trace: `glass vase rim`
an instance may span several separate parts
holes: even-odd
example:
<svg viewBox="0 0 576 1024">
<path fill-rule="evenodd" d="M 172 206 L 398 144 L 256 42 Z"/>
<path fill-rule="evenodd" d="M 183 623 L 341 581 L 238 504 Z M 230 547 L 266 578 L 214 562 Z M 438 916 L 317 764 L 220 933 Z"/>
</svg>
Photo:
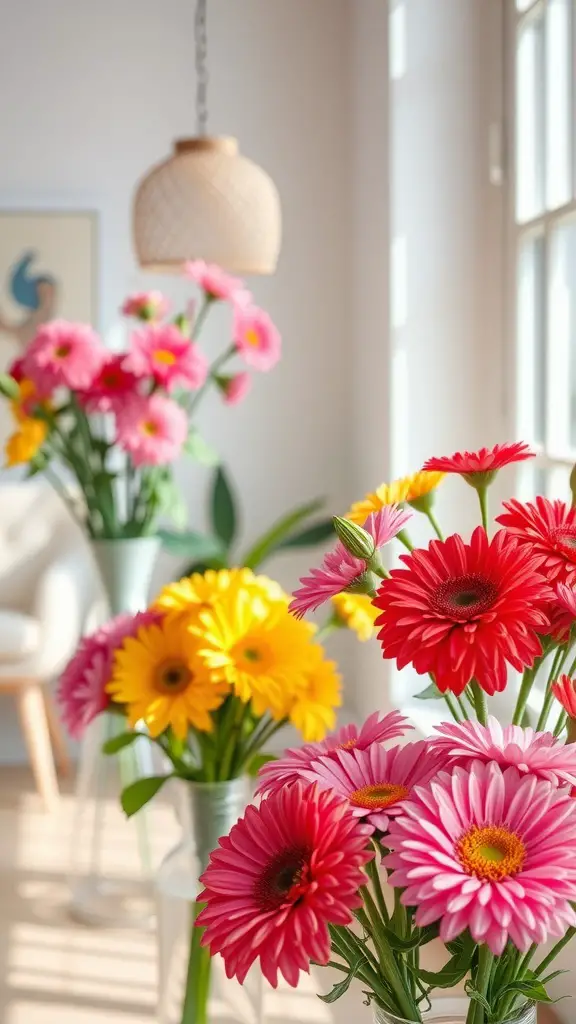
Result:
<svg viewBox="0 0 576 1024">
<path fill-rule="evenodd" d="M 436 1011 L 434 1008 L 423 1015 L 423 1024 L 450 1024 L 460 1022 L 465 1023 L 465 1014 L 460 1007 L 453 1010 Z M 511 1016 L 507 1017 L 501 1024 L 536 1024 L 536 1002 L 528 1001 Z M 396 1016 L 392 1013 L 378 1006 L 373 1006 L 373 1020 L 379 1024 L 418 1024 L 418 1022 L 405 1018 Z"/>
<path fill-rule="evenodd" d="M 147 542 L 154 542 L 158 545 L 161 545 L 161 536 L 157 533 L 152 534 L 145 534 L 140 536 L 126 537 L 91 537 L 90 540 L 91 544 L 95 545 L 102 544 L 112 545 L 146 541 Z"/>
<path fill-rule="evenodd" d="M 247 774 L 243 774 L 232 779 L 207 781 L 201 780 L 188 779 L 180 777 L 181 781 L 188 786 L 195 788 L 201 789 L 207 792 L 212 791 L 216 792 L 221 791 L 223 787 L 232 787 L 240 789 L 241 783 L 243 788 L 248 784 L 250 778 Z"/>
</svg>

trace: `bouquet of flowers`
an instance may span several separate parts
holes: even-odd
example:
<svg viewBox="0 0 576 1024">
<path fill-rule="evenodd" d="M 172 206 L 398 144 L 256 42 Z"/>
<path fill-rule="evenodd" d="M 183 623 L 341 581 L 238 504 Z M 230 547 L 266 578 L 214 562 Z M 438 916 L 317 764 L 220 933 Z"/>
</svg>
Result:
<svg viewBox="0 0 576 1024">
<path fill-rule="evenodd" d="M 467 1024 L 536 1020 L 534 1004 L 550 1000 L 546 986 L 558 974 L 550 966 L 576 931 L 576 661 L 576 509 L 564 501 L 505 502 L 490 530 L 486 495 L 498 469 L 532 456 L 524 444 L 508 444 L 428 461 L 420 474 L 378 489 L 334 521 L 339 543 L 296 592 L 291 607 L 296 619 L 338 594 L 363 595 L 373 603 L 383 656 L 432 679 L 422 696 L 444 699 L 452 720 L 440 723 L 429 739 L 391 746 L 410 726 L 398 712 L 369 718 L 361 729 L 347 728 L 261 767 L 259 788 L 263 798 L 220 841 L 204 874 L 198 921 L 203 946 L 224 959 L 228 976 L 243 980 L 255 960 L 274 987 L 280 973 L 291 986 L 311 964 L 331 965 L 342 977 L 324 1000 L 337 1000 L 357 978 L 378 1022 L 425 1022 L 436 990 L 464 982 L 468 1001 Z M 444 538 L 433 511 L 434 493 L 446 474 L 459 474 L 478 494 L 482 522 L 467 540 L 457 534 Z M 521 674 L 511 725 L 504 726 L 488 713 L 487 699 L 515 684 L 515 673 Z M 406 525 L 414 509 L 427 516 L 436 535 L 426 548 L 413 548 Z M 445 946 L 445 966 L 434 972 L 423 967 L 421 950 L 435 938 Z M 396 568 L 385 568 L 380 551 L 395 535 L 407 549 Z"/>
<path fill-rule="evenodd" d="M 194 416 L 210 384 L 217 388 L 228 405 L 241 401 L 250 386 L 249 370 L 268 371 L 280 358 L 281 338 L 269 315 L 255 305 L 243 282 L 200 260 L 186 264 L 183 274 L 199 287 L 201 298 L 184 313 L 168 319 L 168 301 L 157 291 L 130 296 L 123 305 L 122 313 L 139 321 L 125 353 L 111 353 L 90 326 L 55 320 L 41 326 L 29 345 L 0 382 L 1 391 L 10 398 L 16 429 L 5 444 L 7 465 L 28 464 L 30 473 L 43 472 L 75 512 L 75 507 L 55 466 L 65 466 L 76 480 L 83 497 L 82 521 L 92 539 L 139 538 L 156 532 L 157 521 L 164 512 L 185 523 L 186 513 L 173 478 L 172 465 L 183 451 L 207 464 L 219 461 L 193 425 Z M 213 305 L 228 302 L 232 311 L 231 339 L 211 364 L 198 343 L 203 324 Z M 228 371 L 233 357 L 238 357 L 247 369 Z"/>
</svg>

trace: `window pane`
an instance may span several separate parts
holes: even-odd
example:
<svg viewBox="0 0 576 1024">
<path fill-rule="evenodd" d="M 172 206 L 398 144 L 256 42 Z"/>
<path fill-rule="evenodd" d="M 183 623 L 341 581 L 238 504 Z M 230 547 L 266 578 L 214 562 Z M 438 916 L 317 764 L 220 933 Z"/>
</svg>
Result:
<svg viewBox="0 0 576 1024">
<path fill-rule="evenodd" d="M 546 36 L 546 203 L 550 209 L 569 201 L 571 193 L 571 144 L 570 115 L 571 77 L 570 0 L 549 0 L 547 8 Z"/>
<path fill-rule="evenodd" d="M 533 443 L 543 443 L 545 434 L 546 368 L 545 345 L 545 281 L 544 240 L 542 236 L 533 236 L 524 242 L 520 250 L 518 266 L 517 331 L 518 428 L 519 436 Z"/>
<path fill-rule="evenodd" d="M 523 12 L 529 9 L 537 0 L 516 0 L 516 6 L 518 11 Z"/>
<path fill-rule="evenodd" d="M 576 221 L 570 220 L 563 223 L 552 231 L 550 246 L 549 312 L 548 317 L 549 333 L 548 356 L 548 445 L 553 451 L 564 453 L 576 447 Z"/>
<path fill-rule="evenodd" d="M 521 222 L 526 221 L 542 212 L 544 205 L 544 101 L 545 87 L 544 64 L 544 22 L 541 14 L 523 23 L 518 34 L 516 80 L 517 114 L 516 121 L 516 203 L 517 219 Z"/>
</svg>

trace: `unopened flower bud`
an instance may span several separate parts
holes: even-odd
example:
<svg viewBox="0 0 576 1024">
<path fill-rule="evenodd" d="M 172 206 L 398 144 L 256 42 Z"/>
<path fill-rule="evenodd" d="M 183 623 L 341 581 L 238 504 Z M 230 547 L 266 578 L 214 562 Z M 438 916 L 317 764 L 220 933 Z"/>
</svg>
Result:
<svg viewBox="0 0 576 1024">
<path fill-rule="evenodd" d="M 376 549 L 374 538 L 361 526 L 345 518 L 338 516 L 334 516 L 332 520 L 336 534 L 348 552 L 357 558 L 362 559 L 368 562 L 373 558 Z"/>
<path fill-rule="evenodd" d="M 0 373 L 0 393 L 11 400 L 18 400 L 20 393 L 19 383 L 11 376 L 5 373 Z"/>
<path fill-rule="evenodd" d="M 572 506 L 576 508 L 576 466 L 575 464 L 571 472 L 569 481 L 570 483 L 570 488 L 572 496 Z"/>
</svg>

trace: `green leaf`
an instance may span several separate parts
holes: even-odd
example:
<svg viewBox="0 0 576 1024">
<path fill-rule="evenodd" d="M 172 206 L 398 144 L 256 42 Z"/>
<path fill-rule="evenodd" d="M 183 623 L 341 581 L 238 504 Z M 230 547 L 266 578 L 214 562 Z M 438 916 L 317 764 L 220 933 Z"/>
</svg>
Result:
<svg viewBox="0 0 576 1024">
<path fill-rule="evenodd" d="M 32 477 L 43 471 L 49 463 L 50 459 L 43 451 L 38 451 L 32 459 L 30 460 L 26 474 L 27 479 Z"/>
<path fill-rule="evenodd" d="M 528 999 L 537 1002 L 541 1002 L 550 1003 L 554 1001 L 548 994 L 544 985 L 540 980 L 533 976 L 532 978 L 514 981 L 507 985 L 499 994 L 500 997 L 507 993 L 517 992 L 523 995 Z"/>
<path fill-rule="evenodd" d="M 199 463 L 208 466 L 217 466 L 220 462 L 220 456 L 217 450 L 202 438 L 196 428 L 192 428 L 183 447 L 184 451 Z"/>
<path fill-rule="evenodd" d="M 279 550 L 290 549 L 302 547 L 309 547 L 317 545 L 330 538 L 335 539 L 335 533 L 331 517 L 307 528 L 283 541 L 278 547 Z"/>
<path fill-rule="evenodd" d="M 415 699 L 423 700 L 442 699 L 442 695 L 435 682 L 433 682 L 419 693 L 414 695 Z"/>
<path fill-rule="evenodd" d="M 192 559 L 199 562 L 207 563 L 214 559 L 224 558 L 226 553 L 223 544 L 218 538 L 191 530 L 180 532 L 159 529 L 158 534 L 166 550 L 175 555 Z"/>
<path fill-rule="evenodd" d="M 351 968 L 347 976 L 340 982 L 336 983 L 328 994 L 317 996 L 323 1001 L 330 1004 L 334 1002 L 347 992 L 351 983 L 363 964 L 367 962 L 366 957 L 360 957 Z"/>
<path fill-rule="evenodd" d="M 470 980 L 465 985 L 465 990 L 470 999 L 479 1003 L 487 1013 L 489 1015 L 491 1015 L 491 1008 L 490 1004 L 487 1000 L 474 986 Z"/>
<path fill-rule="evenodd" d="M 212 524 L 216 534 L 229 549 L 235 537 L 237 528 L 235 503 L 233 494 L 225 470 L 220 465 L 215 474 L 211 500 L 211 510 Z"/>
<path fill-rule="evenodd" d="M 5 373 L 0 373 L 0 393 L 11 400 L 16 400 L 19 398 L 20 390 L 18 383 L 13 377 Z"/>
<path fill-rule="evenodd" d="M 435 925 L 421 929 L 417 928 L 409 939 L 400 938 L 392 929 L 384 927 L 388 943 L 394 949 L 400 952 L 407 952 L 418 947 L 425 945 L 438 936 L 438 929 Z"/>
<path fill-rule="evenodd" d="M 263 753 L 259 753 L 254 756 L 248 764 L 246 770 L 248 775 L 253 778 L 257 777 L 260 770 L 267 763 L 277 760 L 276 755 Z"/>
<path fill-rule="evenodd" d="M 441 970 L 434 972 L 418 968 L 414 968 L 407 962 L 408 968 L 422 981 L 426 984 L 432 987 L 445 988 L 451 988 L 460 982 L 466 975 L 470 968 L 470 958 L 466 955 L 460 953 L 453 956 L 444 966 Z"/>
<path fill-rule="evenodd" d="M 131 817 L 151 800 L 171 776 L 156 776 L 139 779 L 125 788 L 121 794 L 121 805 L 127 817 Z"/>
<path fill-rule="evenodd" d="M 142 734 L 134 731 L 122 733 L 106 741 L 102 747 L 102 753 L 109 755 L 114 754 L 135 742 L 138 738 L 142 738 Z"/>
<path fill-rule="evenodd" d="M 278 520 L 258 539 L 240 561 L 242 565 L 248 568 L 255 569 L 289 538 L 297 526 L 320 509 L 324 503 L 323 499 L 317 499 L 294 509 Z"/>
</svg>

